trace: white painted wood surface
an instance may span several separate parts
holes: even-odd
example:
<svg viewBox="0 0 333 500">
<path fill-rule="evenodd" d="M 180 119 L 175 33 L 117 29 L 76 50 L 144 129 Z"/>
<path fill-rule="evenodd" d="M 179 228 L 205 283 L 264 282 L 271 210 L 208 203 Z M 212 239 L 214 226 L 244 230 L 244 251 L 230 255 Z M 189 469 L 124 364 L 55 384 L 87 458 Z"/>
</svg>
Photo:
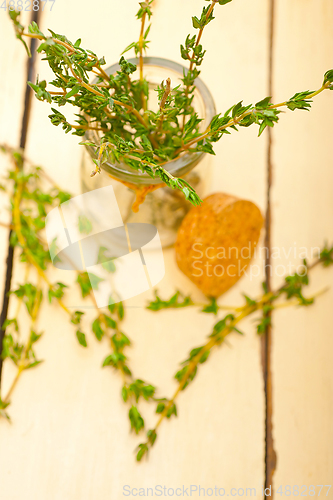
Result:
<svg viewBox="0 0 333 500">
<path fill-rule="evenodd" d="M 333 399 L 333 374 L 332 370 L 333 334 L 333 290 L 318 298 L 316 306 L 306 309 L 281 311 L 275 317 L 273 359 L 274 381 L 274 420 L 278 465 L 275 480 L 276 485 L 285 484 L 331 484 L 333 477 L 333 426 L 332 421 Z M 274 133 L 274 166 L 275 170 L 273 196 L 273 245 L 287 249 L 297 247 L 299 253 L 303 247 L 310 249 L 333 239 L 333 203 L 332 138 L 333 92 L 327 92 L 314 101 L 311 112 L 285 113 Z M 333 3 L 328 0 L 291 1 L 281 0 L 277 2 L 274 94 L 277 101 L 297 91 L 320 88 L 323 73 L 332 65 L 333 43 L 332 31 L 333 21 Z M 333 284 L 333 271 L 315 270 L 312 276 L 312 291 L 317 291 Z M 290 261 L 296 263 L 300 258 L 287 258 L 283 256 L 275 263 L 286 265 Z M 332 489 L 327 498 L 333 498 Z"/>
<path fill-rule="evenodd" d="M 0 424 L 0 471 L 1 497 L 5 500 L 68 500 L 121 499 L 124 485 L 147 487 L 159 484 L 171 487 L 194 484 L 207 488 L 217 486 L 225 489 L 255 487 L 258 495 L 264 480 L 264 402 L 259 343 L 252 320 L 244 323 L 245 338 L 232 338 L 232 349 L 221 348 L 201 370 L 194 383 L 178 398 L 179 418 L 163 423 L 155 446 L 147 462 L 136 465 L 132 451 L 140 440 L 129 434 L 127 411 L 120 398 L 121 380 L 111 370 L 101 369 L 101 363 L 108 351 L 108 345 L 90 340 L 89 350 L 78 346 L 73 329 L 62 312 L 47 306 L 38 324 L 45 334 L 37 346 L 38 354 L 46 363 L 23 376 L 15 392 L 11 409 L 13 425 Z M 278 461 L 275 484 L 329 484 L 333 477 L 333 428 L 331 421 L 333 403 L 332 344 L 332 296 L 331 292 L 318 299 L 317 305 L 306 310 L 285 309 L 274 316 L 274 423 Z M 275 172 L 273 226 L 274 247 L 319 246 L 325 238 L 332 240 L 332 146 L 330 126 L 333 106 L 333 96 L 328 93 L 316 98 L 311 114 L 287 112 L 274 132 L 274 158 Z M 242 98 L 245 103 L 256 102 L 267 95 L 268 27 L 268 3 L 261 0 L 237 0 L 216 11 L 217 18 L 204 35 L 203 42 L 208 51 L 201 76 L 212 91 L 218 110 L 223 111 Z M 319 87 L 324 71 L 332 66 L 333 41 L 331 35 L 333 8 L 331 0 L 277 0 L 274 100 L 283 100 L 297 91 Z M 193 310 L 167 311 L 155 315 L 142 307 L 132 309 L 124 328 L 135 343 L 130 354 L 134 373 L 157 384 L 161 394 L 171 395 L 176 387 L 171 377 L 190 348 L 202 342 L 212 325 L 212 319 Z M 57 0 L 52 12 L 45 8 L 42 26 L 67 35 L 72 41 L 81 36 L 83 45 L 106 57 L 110 64 L 117 60 L 122 49 L 136 38 L 139 27 L 134 17 L 137 7 L 136 0 L 127 0 L 126 5 L 102 0 L 94 4 L 85 0 L 64 3 Z M 224 191 L 254 201 L 265 211 L 266 171 L 266 139 L 256 139 L 257 129 L 252 128 L 227 136 L 217 145 L 211 191 Z M 44 167 L 58 183 L 79 194 L 79 171 L 81 152 L 78 139 L 49 124 L 47 104 L 34 100 L 27 152 L 30 158 Z M 199 0 L 156 0 L 150 53 L 180 62 L 179 45 L 191 28 L 191 15 L 199 13 L 203 2 Z M 25 68 L 22 47 L 14 40 L 6 15 L 0 15 L 1 39 L 16 58 L 10 69 L 15 91 L 22 93 Z M 199 298 L 200 294 L 175 265 L 173 251 L 168 249 L 165 253 L 166 275 L 158 289 L 168 297 L 176 287 Z M 1 118 L 17 131 L 21 117 L 18 109 L 11 115 L 8 103 L 12 95 L 6 78 L 1 78 Z M 245 278 L 222 299 L 225 303 L 238 302 L 241 291 L 253 296 L 260 293 L 260 279 Z M 332 283 L 333 272 L 314 271 L 314 290 Z M 3 379 L 4 390 L 15 373 L 6 361 Z M 13 145 L 17 144 L 18 133 L 8 136 L 8 126 L 4 138 Z M 41 79 L 51 75 L 43 62 L 38 69 Z M 0 63 L 9 72 L 8 57 L 1 54 Z M 148 418 L 148 428 L 156 421 L 152 412 Z M 141 305 L 147 297 L 140 297 Z"/>
</svg>

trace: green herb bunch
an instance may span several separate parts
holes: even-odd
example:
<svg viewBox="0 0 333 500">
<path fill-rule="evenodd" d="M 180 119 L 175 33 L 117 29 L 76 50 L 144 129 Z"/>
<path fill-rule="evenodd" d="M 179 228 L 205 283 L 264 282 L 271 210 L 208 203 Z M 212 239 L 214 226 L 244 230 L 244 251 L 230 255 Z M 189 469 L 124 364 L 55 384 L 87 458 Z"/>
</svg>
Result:
<svg viewBox="0 0 333 500">
<path fill-rule="evenodd" d="M 29 53 L 24 37 L 36 38 L 42 41 L 36 52 L 43 54 L 54 74 L 54 78 L 48 85 L 46 80 L 28 83 L 34 91 L 37 99 L 58 105 L 49 116 L 53 125 L 62 127 L 65 132 L 80 136 L 89 135 L 89 139 L 80 143 L 93 148 L 95 155 L 95 169 L 92 174 L 100 173 L 103 162 L 122 162 L 134 170 L 148 174 L 152 178 L 160 178 L 165 185 L 182 191 L 188 201 L 195 205 L 202 201 L 185 179 L 177 178 L 168 172 L 168 162 L 187 154 L 202 152 L 214 154 L 214 143 L 233 130 L 257 124 L 260 136 L 267 126 L 272 127 L 279 121 L 280 108 L 309 110 L 313 97 L 327 89 L 333 90 L 333 70 L 326 71 L 322 85 L 318 90 L 298 92 L 286 101 L 276 104 L 271 103 L 271 97 L 267 97 L 255 104 L 244 105 L 242 101 L 232 105 L 226 112 L 217 114 L 205 130 L 201 130 L 203 119 L 194 110 L 193 101 L 197 78 L 206 52 L 201 43 L 204 28 L 214 19 L 215 7 L 227 4 L 232 0 L 211 0 L 203 9 L 200 17 L 191 17 L 196 34 L 187 36 L 180 48 L 182 57 L 190 66 L 184 73 L 180 85 L 172 88 L 168 75 L 157 89 L 159 100 L 159 110 L 149 110 L 149 83 L 144 75 L 144 54 L 149 44 L 148 37 L 151 25 L 146 26 L 146 22 L 151 20 L 153 0 L 142 1 L 137 16 L 141 23 L 139 39 L 128 46 L 123 53 L 133 49 L 138 59 L 139 78 L 133 78 L 137 67 L 122 56 L 119 62 L 120 68 L 114 75 L 109 75 L 103 68 L 106 62 L 92 51 L 81 47 L 81 39 L 73 43 L 64 36 L 50 30 L 51 36 L 43 34 L 36 23 L 30 24 L 27 33 L 19 21 L 19 12 L 10 11 L 17 37 L 22 40 Z M 69 123 L 65 116 L 58 108 L 69 104 L 78 109 L 76 123 Z M 94 76 L 97 83 L 90 83 L 88 78 Z"/>
</svg>

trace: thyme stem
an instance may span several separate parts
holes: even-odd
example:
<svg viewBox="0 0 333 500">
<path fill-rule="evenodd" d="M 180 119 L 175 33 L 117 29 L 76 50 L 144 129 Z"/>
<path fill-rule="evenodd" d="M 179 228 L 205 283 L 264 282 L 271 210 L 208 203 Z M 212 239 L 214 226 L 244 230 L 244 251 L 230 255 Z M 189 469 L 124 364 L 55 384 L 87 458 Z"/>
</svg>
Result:
<svg viewBox="0 0 333 500">
<path fill-rule="evenodd" d="M 180 393 L 193 378 L 198 366 L 210 351 L 223 343 L 228 335 L 238 329 L 234 328 L 245 318 L 259 310 L 265 311 L 266 308 L 273 309 L 300 304 L 300 300 L 294 301 L 292 300 L 273 306 L 273 302 L 279 298 L 284 290 L 287 292 L 289 285 L 287 281 L 286 283 L 274 291 L 264 294 L 257 300 L 251 301 L 244 306 L 238 309 L 239 312 L 237 316 L 230 316 L 230 321 L 225 322 L 222 330 L 213 331 L 205 345 L 200 348 L 188 361 L 187 368 L 181 379 L 178 378 L 178 386 L 171 399 L 165 405 L 153 429 L 148 434 L 148 441 L 140 445 L 140 450 L 138 453 L 137 460 L 141 460 L 142 456 L 148 451 L 149 447 L 153 445 L 157 435 L 157 431 L 164 419 L 170 417 L 170 410 L 175 407 L 175 402 Z M 320 257 L 310 265 L 306 265 L 307 273 L 321 263 L 324 263 L 325 257 Z M 326 292 L 326 288 L 313 296 L 312 299 Z M 197 305 L 190 303 L 187 305 Z"/>
<path fill-rule="evenodd" d="M 143 83 L 144 79 L 143 69 L 144 65 L 143 55 L 144 33 L 146 17 L 147 17 L 147 13 L 145 12 L 142 17 L 141 20 L 141 28 L 139 40 L 139 58 L 140 76 L 140 80 L 141 84 Z M 147 109 L 147 104 L 145 96 L 143 90 L 141 92 L 142 105 L 144 113 Z"/>
<path fill-rule="evenodd" d="M 114 104 L 124 107 L 128 111 L 134 115 L 141 124 L 148 128 L 148 126 L 146 122 L 138 111 L 130 105 L 129 105 L 118 100 L 114 100 Z M 77 79 L 78 83 L 88 90 L 96 95 L 101 97 L 105 97 L 105 95 L 95 89 L 90 85 L 83 81 L 74 71 L 70 65 L 73 76 Z M 55 38 L 52 38 L 53 42 L 54 42 L 63 46 L 68 50 L 69 50 L 71 54 L 78 53 L 72 46 Z M 27 36 L 31 38 L 35 38 L 41 40 L 45 39 L 41 35 L 37 35 L 26 33 L 22 33 L 22 36 Z M 109 82 L 109 77 L 101 67 L 98 65 L 96 66 Z M 152 138 L 152 142 L 154 145 L 154 147 L 158 147 L 156 142 Z"/>
<path fill-rule="evenodd" d="M 156 124 L 156 129 L 155 136 L 156 138 L 159 134 L 161 132 L 164 118 L 164 109 L 169 95 L 171 91 L 171 80 L 169 77 L 166 81 L 166 85 L 165 90 L 160 103 L 160 116 Z"/>
<path fill-rule="evenodd" d="M 190 362 L 188 366 L 188 370 L 183 378 L 180 382 L 177 389 L 161 414 L 154 429 L 155 433 L 167 415 L 168 411 L 173 405 L 176 399 L 179 394 L 183 389 L 198 365 L 200 360 L 204 354 L 212 349 L 222 343 L 225 338 L 233 331 L 233 327 L 235 326 L 246 317 L 253 313 L 254 311 L 258 310 L 258 306 L 245 306 L 244 311 L 240 313 L 224 331 L 223 336 L 214 337 L 206 343 L 200 351 Z"/>
<path fill-rule="evenodd" d="M 210 16 L 213 12 L 215 5 L 216 4 L 218 0 L 212 0 L 212 2 L 206 15 L 206 20 L 208 20 Z M 199 30 L 199 32 L 196 41 L 195 48 L 197 48 L 201 40 L 201 39 L 203 33 L 204 27 Z M 192 57 L 190 63 L 189 72 L 192 72 L 194 67 L 194 62 L 195 50 L 193 49 L 192 53 Z M 190 90 L 190 86 L 186 84 L 185 91 L 185 97 L 188 98 L 188 95 Z M 185 114 L 183 117 L 183 121 L 182 130 L 184 130 L 185 122 Z"/>
<path fill-rule="evenodd" d="M 203 134 L 193 139 L 178 149 L 175 154 L 175 158 L 178 158 L 179 154 L 184 151 L 188 150 L 191 146 L 207 138 L 208 137 L 226 129 L 232 126 L 236 126 L 238 124 L 246 117 L 250 115 L 255 111 L 257 111 L 256 108 L 252 108 L 239 116 L 235 118 L 231 119 L 224 125 L 213 131 L 210 130 L 210 125 L 207 129 Z M 326 82 L 321 88 L 311 94 L 307 96 L 307 99 L 311 99 L 330 87 L 330 82 Z M 286 106 L 288 101 L 285 101 L 280 103 L 271 105 L 267 109 L 274 109 Z"/>
<path fill-rule="evenodd" d="M 27 358 L 28 353 L 31 348 L 32 344 L 32 335 L 33 329 L 36 323 L 41 301 L 42 293 L 41 289 L 38 288 L 35 299 L 31 315 L 31 319 L 30 334 L 29 339 L 27 343 L 24 348 L 23 352 L 17 371 L 16 375 L 3 401 L 5 404 L 9 403 L 12 394 L 21 376 L 23 371 L 27 368 L 26 364 Z M 38 277 L 38 287 L 40 284 L 40 277 Z"/>
</svg>

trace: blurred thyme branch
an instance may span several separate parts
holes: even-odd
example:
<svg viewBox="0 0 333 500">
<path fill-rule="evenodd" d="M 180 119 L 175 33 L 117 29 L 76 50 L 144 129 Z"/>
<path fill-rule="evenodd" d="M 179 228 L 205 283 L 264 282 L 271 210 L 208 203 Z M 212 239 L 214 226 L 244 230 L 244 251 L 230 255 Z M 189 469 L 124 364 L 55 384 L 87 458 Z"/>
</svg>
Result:
<svg viewBox="0 0 333 500">
<path fill-rule="evenodd" d="M 51 261 L 48 245 L 42 235 L 45 225 L 47 211 L 70 199 L 71 195 L 61 190 L 40 167 L 36 167 L 27 160 L 30 169 L 25 174 L 17 167 L 23 159 L 23 153 L 7 146 L 1 146 L 1 150 L 9 156 L 14 166 L 8 173 L 6 186 L 1 186 L 9 195 L 12 200 L 11 207 L 13 232 L 10 244 L 20 250 L 19 259 L 27 264 L 23 283 L 15 290 L 11 290 L 11 294 L 16 296 L 17 304 L 14 315 L 4 323 L 5 334 L 2 355 L 3 359 L 10 358 L 17 367 L 17 373 L 5 397 L 0 400 L 0 415 L 9 418 L 7 411 L 11 397 L 19 379 L 24 371 L 39 364 L 34 353 L 33 346 L 42 335 L 35 332 L 35 325 L 38 313 L 42 305 L 43 294 L 41 285 L 43 281 L 47 288 L 47 296 L 50 303 L 55 300 L 65 312 L 76 329 L 76 336 L 80 346 L 88 347 L 86 335 L 82 330 L 82 320 L 85 313 L 79 310 L 71 311 L 63 300 L 70 289 L 66 284 L 59 282 L 52 284 L 46 274 Z M 147 401 L 155 401 L 154 395 L 156 388 L 140 379 L 134 378 L 128 365 L 128 359 L 124 351 L 132 343 L 121 329 L 121 323 L 124 319 L 125 310 L 122 302 L 110 303 L 107 311 L 99 310 L 93 291 L 101 280 L 98 276 L 92 276 L 85 272 L 77 272 L 77 282 L 83 299 L 88 298 L 94 306 L 96 315 L 91 324 L 91 330 L 99 342 L 106 337 L 112 352 L 104 359 L 103 366 L 113 367 L 121 374 L 123 383 L 121 393 L 123 400 L 130 404 L 129 417 L 131 426 L 137 434 L 144 426 L 144 420 L 136 405 L 141 397 Z M 22 344 L 19 336 L 20 332 L 19 317 L 22 304 L 25 304 L 31 319 L 30 335 L 26 344 Z M 38 282 L 37 286 L 28 280 L 31 269 L 36 270 Z M 112 260 L 102 264 L 104 269 L 114 273 L 115 267 Z M 52 186 L 48 192 L 41 182 L 42 175 Z M 81 231 L 86 232 L 90 221 L 83 221 Z M 74 270 L 76 265 L 65 255 Z M 101 257 L 105 248 L 101 247 Z M 9 185 L 13 186 L 11 192 Z"/>
<path fill-rule="evenodd" d="M 235 332 L 242 335 L 244 334 L 238 329 L 238 325 L 242 320 L 256 312 L 261 311 L 262 315 L 256 325 L 257 333 L 261 335 L 265 333 L 267 324 L 271 319 L 267 312 L 289 305 L 308 306 L 314 303 L 314 298 L 327 290 L 321 292 L 307 299 L 303 293 L 303 288 L 309 284 L 309 271 L 313 269 L 320 264 L 326 267 L 333 265 L 333 247 L 326 245 L 322 250 L 318 258 L 310 266 L 304 259 L 302 272 L 287 276 L 283 285 L 273 292 L 268 292 L 264 283 L 264 295 L 254 300 L 244 294 L 245 304 L 237 309 L 237 314 L 228 314 L 214 325 L 207 342 L 203 345 L 192 349 L 187 359 L 181 363 L 182 367 L 175 375 L 179 385 L 171 398 L 158 403 L 156 413 L 160 414 L 155 427 L 147 432 L 147 441 L 139 445 L 137 453 L 138 462 L 145 456 L 156 441 L 158 429 L 165 418 L 169 418 L 173 415 L 177 416 L 176 401 L 179 395 L 195 377 L 199 366 L 207 361 L 213 349 L 223 344 L 228 335 Z M 156 300 L 148 304 L 148 309 L 155 311 L 165 309 L 187 307 L 195 305 L 189 297 L 184 297 L 178 292 L 168 300 L 162 300 L 156 293 Z M 211 299 L 211 303 L 201 311 L 216 314 L 219 309 L 215 299 Z M 275 304 L 275 302 L 282 297 L 286 298 L 284 302 Z"/>
</svg>

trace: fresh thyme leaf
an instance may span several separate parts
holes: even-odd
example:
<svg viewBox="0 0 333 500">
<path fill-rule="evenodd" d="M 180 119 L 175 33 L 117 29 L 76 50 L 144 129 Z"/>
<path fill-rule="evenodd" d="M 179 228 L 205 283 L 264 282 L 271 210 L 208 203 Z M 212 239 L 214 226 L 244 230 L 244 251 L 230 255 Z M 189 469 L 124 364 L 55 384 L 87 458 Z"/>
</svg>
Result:
<svg viewBox="0 0 333 500">
<path fill-rule="evenodd" d="M 158 311 L 162 309 L 177 308 L 181 308 L 191 306 L 194 304 L 189 296 L 183 296 L 182 292 L 177 291 L 169 300 L 162 300 L 158 295 L 157 291 L 155 291 L 155 297 L 156 297 L 155 301 L 150 302 L 147 308 L 153 311 Z"/>
<path fill-rule="evenodd" d="M 89 234 L 92 230 L 92 224 L 90 220 L 84 215 L 79 215 L 78 222 L 78 228 L 80 233 L 83 234 Z"/>
<path fill-rule="evenodd" d="M 79 273 L 77 279 L 77 281 L 81 289 L 82 296 L 83 298 L 87 297 L 90 293 L 92 289 L 92 288 L 88 273 L 86 272 L 82 273 Z"/>
<path fill-rule="evenodd" d="M 205 305 L 201 312 L 208 313 L 212 313 L 216 316 L 219 310 L 219 307 L 217 303 L 216 298 L 210 298 L 210 304 L 206 306 Z"/>
<path fill-rule="evenodd" d="M 332 265 L 333 265 L 333 246 L 331 247 L 329 247 L 327 243 L 326 243 L 324 247 L 321 251 L 319 256 L 322 263 L 324 267 L 328 267 Z"/>
<path fill-rule="evenodd" d="M 85 334 L 79 330 L 78 331 L 77 329 L 76 334 L 79 344 L 83 346 L 83 347 L 87 347 L 87 343 Z"/>
<path fill-rule="evenodd" d="M 98 317 L 98 319 L 95 319 L 92 324 L 92 330 L 94 333 L 97 339 L 97 340 L 101 341 L 104 335 L 104 331 L 101 325 L 101 321 Z"/>
<path fill-rule="evenodd" d="M 72 314 L 71 321 L 74 325 L 79 325 L 81 322 L 82 317 L 84 314 L 84 312 L 80 311 L 76 311 Z"/>
<path fill-rule="evenodd" d="M 133 429 L 137 435 L 140 431 L 140 430 L 144 428 L 144 421 L 136 406 L 133 405 L 130 409 L 129 412 L 129 417 L 131 425 L 131 429 Z"/>
</svg>

